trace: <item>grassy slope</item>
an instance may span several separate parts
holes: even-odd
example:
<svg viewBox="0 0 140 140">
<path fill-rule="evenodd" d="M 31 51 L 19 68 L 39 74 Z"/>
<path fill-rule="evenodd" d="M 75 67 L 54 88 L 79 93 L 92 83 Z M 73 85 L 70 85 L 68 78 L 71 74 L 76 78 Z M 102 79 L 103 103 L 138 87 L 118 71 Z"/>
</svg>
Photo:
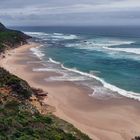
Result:
<svg viewBox="0 0 140 140">
<path fill-rule="evenodd" d="M 75 128 L 70 124 L 58 118 L 51 114 L 44 116 L 39 113 L 34 106 L 32 106 L 28 100 L 33 93 L 33 91 L 29 85 L 26 82 L 19 78 L 13 75 L 1 68 L 0 69 L 0 140 L 28 140 L 26 139 L 35 140 L 90 140 L 88 136 L 85 135 Z"/>
</svg>

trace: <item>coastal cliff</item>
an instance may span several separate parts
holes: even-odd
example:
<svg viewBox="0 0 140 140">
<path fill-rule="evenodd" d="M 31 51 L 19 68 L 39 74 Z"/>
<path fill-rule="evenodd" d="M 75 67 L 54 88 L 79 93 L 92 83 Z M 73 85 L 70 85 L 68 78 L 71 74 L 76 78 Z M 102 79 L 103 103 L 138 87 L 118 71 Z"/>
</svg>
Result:
<svg viewBox="0 0 140 140">
<path fill-rule="evenodd" d="M 24 140 L 28 139 L 33 140 L 90 140 L 90 138 L 86 135 L 82 133 L 72 125 L 60 119 L 53 115 L 52 115 L 51 111 L 47 111 L 48 105 L 43 106 L 40 97 L 38 98 L 39 93 L 44 91 L 30 87 L 27 82 L 12 74 L 2 68 L 0 68 L 0 140 Z M 13 48 L 18 47 L 23 44 L 27 44 L 27 39 L 31 38 L 30 37 L 19 31 L 8 29 L 2 24 L 0 22 L 0 53 L 6 52 L 5 51 L 5 50 Z M 40 95 L 46 96 L 48 95 L 44 93 Z M 42 107 L 44 111 L 46 108 L 46 112 L 42 112 Z"/>
</svg>

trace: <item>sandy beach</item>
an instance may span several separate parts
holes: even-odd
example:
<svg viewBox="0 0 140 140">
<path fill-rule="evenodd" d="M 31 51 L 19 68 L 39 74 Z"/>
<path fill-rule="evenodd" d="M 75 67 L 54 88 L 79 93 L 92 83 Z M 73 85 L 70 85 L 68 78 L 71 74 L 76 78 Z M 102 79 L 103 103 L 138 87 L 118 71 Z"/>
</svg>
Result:
<svg viewBox="0 0 140 140">
<path fill-rule="evenodd" d="M 88 88 L 79 86 L 71 82 L 46 82 L 44 79 L 58 74 L 54 72 L 36 72 L 31 69 L 36 68 L 43 67 L 41 60 L 34 55 L 29 49 L 33 47 L 37 47 L 37 44 L 32 43 L 27 45 L 22 46 L 13 50 L 6 51 L 5 57 L 0 60 L 0 66 L 3 67 L 12 73 L 27 81 L 31 86 L 36 88 L 40 88 L 47 92 L 48 92 L 48 98 L 44 99 L 45 103 L 54 106 L 56 110 L 54 114 L 63 119 L 71 123 L 94 140 L 131 140 L 135 136 L 140 135 L 140 118 L 139 120 L 140 112 L 140 102 L 135 100 L 124 97 L 114 98 L 109 99 L 105 100 L 100 100 L 96 98 L 88 96 L 92 91 Z"/>
</svg>

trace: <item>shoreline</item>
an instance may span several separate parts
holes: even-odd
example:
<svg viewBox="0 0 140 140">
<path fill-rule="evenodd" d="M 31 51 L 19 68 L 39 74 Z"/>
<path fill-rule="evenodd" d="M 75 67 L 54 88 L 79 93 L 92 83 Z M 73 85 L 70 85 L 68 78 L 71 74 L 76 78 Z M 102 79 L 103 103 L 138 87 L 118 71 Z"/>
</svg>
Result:
<svg viewBox="0 0 140 140">
<path fill-rule="evenodd" d="M 128 140 L 140 134 L 140 126 L 137 124 L 140 124 L 139 116 L 140 114 L 140 102 L 126 97 L 118 98 L 113 98 L 106 100 L 100 100 L 93 97 L 89 97 L 88 95 L 91 91 L 85 87 L 78 86 L 71 82 L 45 82 L 43 79 L 45 75 L 45 78 L 59 74 L 52 72 L 38 72 L 32 71 L 32 68 L 42 66 L 39 61 L 41 61 L 37 57 L 33 55 L 29 49 L 34 47 L 38 47 L 38 45 L 33 43 L 29 45 L 25 45 L 15 49 L 7 51 L 4 58 L 0 61 L 0 66 L 4 68 L 14 74 L 25 80 L 33 87 L 40 88 L 49 93 L 47 99 L 44 99 L 44 102 L 56 108 L 56 112 L 54 112 L 55 115 L 71 123 L 82 131 L 86 133 L 90 137 L 95 140 Z M 36 61 L 36 63 L 26 63 L 30 61 L 31 62 Z"/>
</svg>

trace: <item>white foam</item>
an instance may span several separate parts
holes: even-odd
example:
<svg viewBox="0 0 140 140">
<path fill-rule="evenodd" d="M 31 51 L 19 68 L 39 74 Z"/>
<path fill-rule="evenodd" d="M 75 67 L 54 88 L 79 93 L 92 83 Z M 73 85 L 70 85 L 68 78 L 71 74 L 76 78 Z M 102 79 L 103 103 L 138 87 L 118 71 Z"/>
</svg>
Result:
<svg viewBox="0 0 140 140">
<path fill-rule="evenodd" d="M 128 59 L 136 61 L 140 61 L 140 55 L 132 53 L 125 53 L 122 51 L 113 51 L 109 50 L 107 51 L 107 50 L 103 52 L 105 52 L 109 55 L 108 56 L 113 58 L 114 60 L 114 58 L 117 59 Z"/>
<path fill-rule="evenodd" d="M 57 33 L 49 34 L 42 32 L 25 32 L 25 33 L 34 37 L 36 37 L 40 38 L 44 40 L 49 40 L 46 38 L 50 38 L 55 41 L 60 40 L 71 40 L 79 38 L 75 35 L 71 34 L 67 34 Z"/>
<path fill-rule="evenodd" d="M 140 101 L 140 93 L 136 93 L 131 91 L 127 91 L 123 89 L 119 88 L 116 86 L 110 84 L 106 82 L 102 79 L 96 76 L 92 75 L 88 73 L 82 72 L 78 70 L 74 69 L 67 68 L 62 65 L 61 66 L 62 68 L 67 70 L 70 71 L 81 74 L 82 75 L 92 78 L 93 78 L 101 82 L 105 88 L 109 89 L 114 92 L 116 92 L 126 97 L 135 99 Z"/>
<path fill-rule="evenodd" d="M 45 68 L 33 68 L 33 71 L 38 72 L 46 72 L 44 71 L 51 72 L 49 71 L 53 72 L 57 72 L 56 71 L 55 69 Z"/>
<path fill-rule="evenodd" d="M 133 41 L 129 41 L 117 40 L 106 40 L 108 41 L 104 40 L 102 41 L 100 42 L 102 43 L 91 41 L 87 42 L 87 44 L 90 44 L 97 47 L 107 47 L 112 46 L 125 45 L 125 44 L 128 45 L 134 43 Z"/>
<path fill-rule="evenodd" d="M 29 35 L 40 35 L 38 36 L 43 35 L 49 35 L 47 33 L 41 32 L 23 32 Z"/>
<path fill-rule="evenodd" d="M 70 43 L 72 44 L 67 44 L 66 47 L 80 47 L 80 44 L 76 43 Z"/>
<path fill-rule="evenodd" d="M 92 86 L 93 92 L 92 94 L 89 94 L 89 96 L 104 100 L 112 98 L 120 98 L 118 95 L 106 88 L 99 86 L 94 86 L 93 88 Z"/>
<path fill-rule="evenodd" d="M 63 76 L 54 76 L 47 79 L 45 80 L 48 81 L 73 81 L 71 82 L 78 81 L 84 81 L 85 79 L 85 77 L 81 76 L 70 76 L 66 74 L 63 74 Z"/>
<path fill-rule="evenodd" d="M 96 42 L 92 43 L 92 41 L 86 42 L 74 43 L 70 43 L 65 46 L 68 47 L 73 47 L 77 49 L 77 48 L 79 49 L 83 49 L 95 51 L 100 51 L 105 53 L 109 55 L 110 57 L 118 59 L 122 58 L 123 59 L 131 59 L 137 61 L 139 61 L 140 59 L 140 48 L 120 48 L 114 47 L 116 48 L 110 47 L 113 46 L 126 44 L 130 45 L 129 44 L 135 43 L 132 41 L 112 41 L 109 43 L 107 43 L 107 42 L 103 44 L 104 43 L 98 43 Z"/>
<path fill-rule="evenodd" d="M 62 36 L 64 34 L 60 33 L 52 33 L 55 35 Z"/>
<path fill-rule="evenodd" d="M 77 39 L 78 37 L 75 35 L 71 35 L 73 34 L 69 35 L 52 35 L 52 38 L 56 39 L 69 40 Z"/>
<path fill-rule="evenodd" d="M 42 53 L 39 49 L 39 47 L 35 47 L 37 48 L 33 48 L 29 49 L 33 52 L 33 54 L 40 58 L 41 58 L 46 55 Z"/>
<path fill-rule="evenodd" d="M 65 73 L 64 74 L 63 70 L 58 69 L 54 68 L 56 69 L 52 68 L 33 68 L 33 70 L 31 71 L 38 72 L 55 72 L 61 74 L 63 76 Z"/>
<path fill-rule="evenodd" d="M 140 48 L 115 48 L 103 47 L 106 49 L 114 51 L 118 51 L 122 52 L 131 53 L 138 54 L 139 56 L 140 52 Z"/>
<path fill-rule="evenodd" d="M 112 40 L 107 40 L 103 38 L 103 39 L 98 40 L 98 39 L 93 40 L 92 38 L 92 40 L 90 39 L 85 42 L 74 43 L 68 44 L 67 43 L 66 47 L 73 47 L 81 49 L 94 50 L 100 51 L 104 51 L 109 48 L 111 50 L 112 49 L 113 51 L 112 47 L 111 49 L 109 47 L 113 46 L 124 45 L 128 45 L 134 43 L 134 41 L 116 40 L 118 39 L 114 40 L 116 39 Z"/>
<path fill-rule="evenodd" d="M 49 61 L 55 64 L 62 64 L 60 62 L 56 61 L 51 58 L 49 58 Z"/>
</svg>

